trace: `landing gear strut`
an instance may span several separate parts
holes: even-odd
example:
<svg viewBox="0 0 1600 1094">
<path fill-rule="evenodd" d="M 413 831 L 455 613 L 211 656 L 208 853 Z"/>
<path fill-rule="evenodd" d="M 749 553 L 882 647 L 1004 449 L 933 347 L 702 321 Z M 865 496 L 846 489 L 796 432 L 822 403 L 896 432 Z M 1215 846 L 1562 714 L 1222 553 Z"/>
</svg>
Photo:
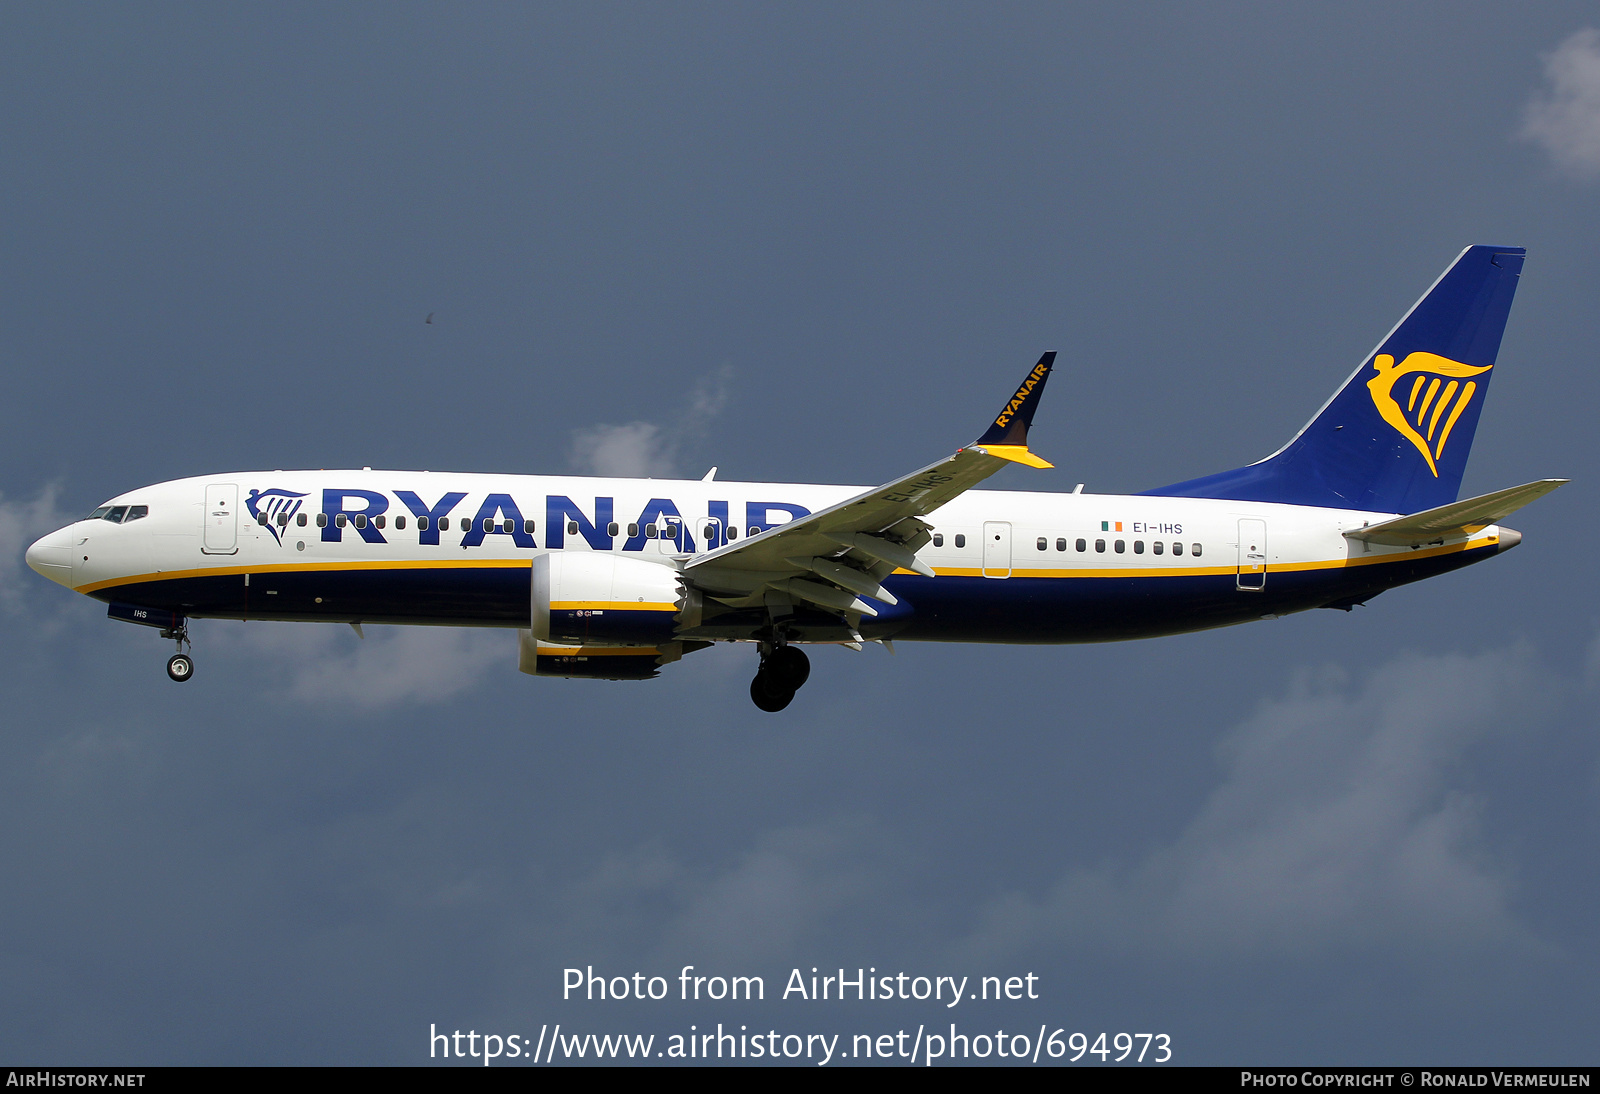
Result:
<svg viewBox="0 0 1600 1094">
<path fill-rule="evenodd" d="M 810 669 L 809 660 L 803 651 L 794 646 L 780 645 L 764 653 L 757 673 L 750 686 L 751 698 L 757 707 L 766 712 L 779 712 L 793 700 L 796 691 L 808 680 Z"/>
<path fill-rule="evenodd" d="M 161 637 L 173 639 L 177 642 L 177 652 L 167 661 L 167 673 L 174 682 L 185 682 L 192 678 L 194 665 L 191 654 L 184 652 L 185 646 L 189 644 L 187 621 L 183 619 L 177 626 L 161 630 Z"/>
</svg>

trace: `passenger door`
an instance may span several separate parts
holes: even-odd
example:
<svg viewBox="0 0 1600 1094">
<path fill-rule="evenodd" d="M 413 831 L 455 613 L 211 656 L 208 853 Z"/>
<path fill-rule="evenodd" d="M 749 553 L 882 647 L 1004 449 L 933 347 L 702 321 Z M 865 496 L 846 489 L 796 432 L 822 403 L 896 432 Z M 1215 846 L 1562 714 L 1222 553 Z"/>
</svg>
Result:
<svg viewBox="0 0 1600 1094">
<path fill-rule="evenodd" d="M 1237 589 L 1241 591 L 1262 591 L 1265 584 L 1267 565 L 1266 521 L 1257 519 L 1239 519 L 1238 524 L 1238 552 Z"/>
<path fill-rule="evenodd" d="M 1012 525 L 1008 522 L 986 522 L 983 526 L 983 558 L 982 573 L 984 577 L 1002 579 L 1011 577 L 1012 561 L 1011 551 Z"/>
<path fill-rule="evenodd" d="M 687 553 L 683 545 L 687 542 L 693 543 L 684 519 L 674 515 L 661 515 L 655 523 L 658 531 L 657 538 L 650 542 L 655 553 L 671 556 Z"/>
<path fill-rule="evenodd" d="M 202 553 L 231 555 L 237 552 L 237 528 L 238 486 L 234 484 L 208 484 L 205 489 L 205 496 Z"/>
</svg>

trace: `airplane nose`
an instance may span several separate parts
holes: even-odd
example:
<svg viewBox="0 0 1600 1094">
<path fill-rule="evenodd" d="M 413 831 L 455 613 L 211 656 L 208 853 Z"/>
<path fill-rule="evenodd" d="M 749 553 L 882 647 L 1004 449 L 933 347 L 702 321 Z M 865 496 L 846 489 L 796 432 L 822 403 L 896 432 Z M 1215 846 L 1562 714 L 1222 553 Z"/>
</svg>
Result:
<svg viewBox="0 0 1600 1094">
<path fill-rule="evenodd" d="M 1522 540 L 1522 534 L 1515 530 L 1502 526 L 1499 529 L 1498 552 L 1504 552 L 1517 546 Z"/>
<path fill-rule="evenodd" d="M 50 533 L 33 543 L 26 551 L 25 559 L 30 568 L 45 577 L 64 586 L 71 587 L 71 541 L 70 526 Z"/>
</svg>

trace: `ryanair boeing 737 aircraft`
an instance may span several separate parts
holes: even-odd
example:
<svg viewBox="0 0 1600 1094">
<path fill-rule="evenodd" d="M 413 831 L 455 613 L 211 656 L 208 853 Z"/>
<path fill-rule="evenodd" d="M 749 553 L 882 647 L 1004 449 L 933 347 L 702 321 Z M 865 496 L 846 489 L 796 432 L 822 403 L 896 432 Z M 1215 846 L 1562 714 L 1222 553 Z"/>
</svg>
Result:
<svg viewBox="0 0 1600 1094">
<path fill-rule="evenodd" d="M 1481 561 L 1520 543 L 1521 535 L 1496 523 L 1567 480 L 1549 479 L 1456 501 L 1524 257 L 1523 249 L 1473 245 L 1463 252 L 1310 422 L 1279 452 L 1245 467 L 1128 496 L 973 490 L 1007 463 L 1051 467 L 1028 448 L 1028 432 L 1056 355 L 1045 353 L 979 439 L 945 458 L 875 489 L 801 484 L 432 473 L 370 470 L 223 473 L 128 491 L 29 547 L 26 560 L 40 575 L 109 604 L 109 617 L 156 628 L 179 645 L 167 668 L 172 680 L 189 680 L 188 619 L 211 618 L 500 627 L 519 631 L 522 671 L 536 675 L 637 681 L 716 641 L 753 643 L 761 656 L 750 694 L 762 711 L 783 710 L 811 671 L 802 645 L 906 641 L 1064 643 L 1122 640 L 1219 627 L 1314 608 L 1350 609 L 1389 589 Z"/>
</svg>

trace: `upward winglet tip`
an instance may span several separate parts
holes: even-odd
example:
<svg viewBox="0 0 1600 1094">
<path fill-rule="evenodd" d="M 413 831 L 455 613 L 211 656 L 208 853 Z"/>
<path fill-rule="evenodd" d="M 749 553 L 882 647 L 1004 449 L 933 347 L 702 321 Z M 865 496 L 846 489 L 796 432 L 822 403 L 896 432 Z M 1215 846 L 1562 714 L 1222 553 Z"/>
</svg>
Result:
<svg viewBox="0 0 1600 1094">
<path fill-rule="evenodd" d="M 1026 449 L 1028 432 L 1046 381 L 1054 363 L 1056 351 L 1048 351 L 1043 354 L 1016 391 L 1008 400 L 994 421 L 976 443 L 984 447 L 1003 446 Z"/>
</svg>

